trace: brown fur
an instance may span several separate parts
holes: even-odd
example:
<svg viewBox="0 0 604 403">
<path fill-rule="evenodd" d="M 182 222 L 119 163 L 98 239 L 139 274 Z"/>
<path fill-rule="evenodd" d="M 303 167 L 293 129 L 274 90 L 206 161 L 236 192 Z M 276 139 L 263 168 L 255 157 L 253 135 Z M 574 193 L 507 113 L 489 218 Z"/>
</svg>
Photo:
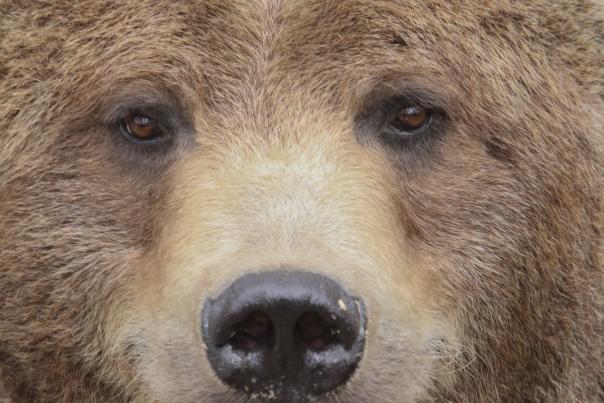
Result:
<svg viewBox="0 0 604 403">
<path fill-rule="evenodd" d="M 278 267 L 296 267 L 327 274 L 366 299 L 369 311 L 368 346 L 360 367 L 349 384 L 319 402 L 397 402 L 423 400 L 470 402 L 595 402 L 604 400 L 603 118 L 602 7 L 600 0 L 474 1 L 356 0 L 160 1 L 50 1 L 0 2 L 0 382 L 14 401 L 171 401 L 244 402 L 215 379 L 206 361 L 199 333 L 199 303 L 245 272 Z M 448 114 L 434 140 L 413 150 L 395 150 L 379 142 L 362 120 L 379 100 L 407 90 L 433 98 Z M 119 136 L 113 124 L 120 106 L 149 100 L 172 108 L 181 123 L 178 139 L 166 152 L 145 154 Z"/>
</svg>

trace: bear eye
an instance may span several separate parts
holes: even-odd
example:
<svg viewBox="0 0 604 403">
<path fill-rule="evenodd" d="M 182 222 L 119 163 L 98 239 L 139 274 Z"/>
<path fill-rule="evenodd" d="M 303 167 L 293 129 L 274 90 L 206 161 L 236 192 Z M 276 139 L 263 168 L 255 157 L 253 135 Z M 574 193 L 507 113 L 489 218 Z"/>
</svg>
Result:
<svg viewBox="0 0 604 403">
<path fill-rule="evenodd" d="M 123 134 L 128 138 L 135 141 L 144 142 L 154 140 L 160 137 L 162 134 L 160 129 L 153 119 L 143 114 L 137 113 L 129 113 L 123 120 L 121 126 Z"/>
<path fill-rule="evenodd" d="M 424 131 L 431 125 L 432 119 L 432 111 L 424 107 L 413 104 L 406 105 L 399 110 L 389 123 L 389 130 L 395 133 L 403 135 L 412 135 Z"/>
</svg>

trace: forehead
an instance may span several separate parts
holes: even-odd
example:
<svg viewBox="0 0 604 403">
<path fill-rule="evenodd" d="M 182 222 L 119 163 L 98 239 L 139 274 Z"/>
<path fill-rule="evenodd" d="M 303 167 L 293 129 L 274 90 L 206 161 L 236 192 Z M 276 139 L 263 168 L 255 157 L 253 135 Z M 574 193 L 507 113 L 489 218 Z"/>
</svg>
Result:
<svg viewBox="0 0 604 403">
<path fill-rule="evenodd" d="M 395 91 L 402 86 L 426 91 L 439 99 L 484 99 L 488 94 L 477 89 L 487 88 L 495 76 L 513 75 L 514 58 L 518 52 L 501 50 L 514 47 L 504 38 L 515 22 L 513 8 L 507 1 L 489 2 L 431 0 L 264 0 L 250 1 L 186 0 L 175 2 L 150 0 L 114 2 L 83 1 L 73 2 L 60 0 L 42 5 L 35 3 L 30 10 L 11 19 L 17 29 L 7 29 L 7 41 L 13 47 L 34 48 L 31 53 L 46 64 L 42 67 L 19 63 L 20 76 L 32 76 L 34 81 L 44 81 L 48 93 L 58 102 L 64 96 L 68 103 L 78 100 L 73 110 L 93 110 L 101 103 L 114 104 L 136 92 L 146 95 L 167 90 L 178 99 L 193 99 L 187 105 L 203 105 L 207 122 L 212 116 L 225 116 L 243 108 L 273 110 L 286 102 L 310 109 L 318 104 L 335 108 L 357 107 L 365 96 L 378 86 Z M 532 47 L 532 56 L 542 51 L 535 40 L 522 48 Z M 494 36 L 487 33 L 488 27 L 496 27 Z M 31 74 L 23 74 L 23 67 L 32 69 Z M 69 83 L 70 95 L 62 89 Z"/>
<path fill-rule="evenodd" d="M 65 10 L 48 10 L 48 19 L 44 21 L 44 10 L 36 11 L 35 19 L 49 27 L 55 37 L 62 29 L 69 40 L 60 45 L 69 55 L 69 68 L 89 74 L 94 72 L 116 80 L 156 75 L 167 79 L 192 82 L 219 97 L 236 88 L 249 92 L 249 86 L 259 87 L 266 83 L 303 83 L 332 92 L 369 77 L 384 76 L 394 73 L 421 76 L 452 75 L 443 71 L 456 65 L 451 55 L 459 62 L 461 54 L 471 52 L 474 47 L 457 40 L 476 25 L 481 11 L 465 2 L 453 7 L 446 1 L 304 0 L 208 1 L 173 2 L 126 2 L 103 4 L 96 2 L 65 3 Z"/>
</svg>

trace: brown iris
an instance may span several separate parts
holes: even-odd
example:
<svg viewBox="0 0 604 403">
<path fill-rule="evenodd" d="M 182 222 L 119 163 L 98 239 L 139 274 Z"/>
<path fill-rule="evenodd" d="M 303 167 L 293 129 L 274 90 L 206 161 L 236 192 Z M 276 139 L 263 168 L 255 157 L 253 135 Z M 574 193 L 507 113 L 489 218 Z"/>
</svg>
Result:
<svg viewBox="0 0 604 403">
<path fill-rule="evenodd" d="M 138 140 L 148 140 L 152 139 L 157 136 L 157 129 L 153 122 L 153 120 L 145 115 L 132 113 L 134 114 L 127 115 L 124 121 L 124 127 L 128 135 Z"/>
<path fill-rule="evenodd" d="M 410 105 L 400 109 L 391 123 L 391 125 L 394 129 L 401 132 L 414 132 L 423 129 L 429 124 L 431 115 L 428 109 L 414 105 Z"/>
</svg>

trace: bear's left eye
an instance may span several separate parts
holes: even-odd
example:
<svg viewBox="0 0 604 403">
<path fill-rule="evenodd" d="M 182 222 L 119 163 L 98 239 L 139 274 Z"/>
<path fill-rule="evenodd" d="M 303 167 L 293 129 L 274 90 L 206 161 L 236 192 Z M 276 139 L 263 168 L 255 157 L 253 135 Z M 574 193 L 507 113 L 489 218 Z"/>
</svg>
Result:
<svg viewBox="0 0 604 403">
<path fill-rule="evenodd" d="M 432 124 L 432 112 L 430 109 L 414 104 L 409 104 L 400 108 L 388 124 L 388 130 L 393 133 L 407 136 L 419 133 L 427 129 Z"/>
</svg>

